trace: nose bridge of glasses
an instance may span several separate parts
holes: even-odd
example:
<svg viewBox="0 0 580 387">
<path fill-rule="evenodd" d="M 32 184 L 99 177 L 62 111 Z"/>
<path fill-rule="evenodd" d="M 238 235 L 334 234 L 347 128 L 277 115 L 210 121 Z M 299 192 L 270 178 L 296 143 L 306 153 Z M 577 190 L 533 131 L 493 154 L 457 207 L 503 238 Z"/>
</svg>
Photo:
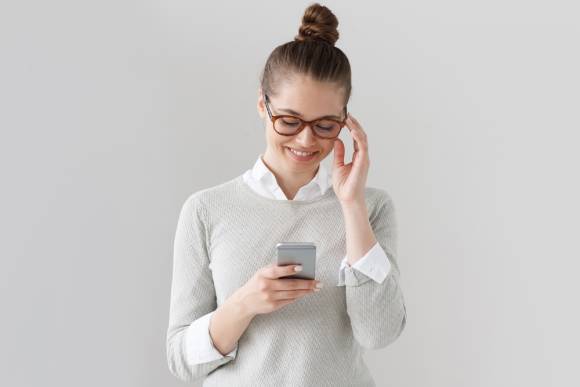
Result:
<svg viewBox="0 0 580 387">
<path fill-rule="evenodd" d="M 307 126 L 308 127 L 313 131 L 315 130 L 314 126 L 315 124 L 318 120 L 307 121 L 302 119 L 301 118 L 301 122 L 302 130 L 305 130 Z"/>
<path fill-rule="evenodd" d="M 305 137 L 303 136 L 310 137 L 317 137 L 314 126 L 314 125 L 316 121 L 317 120 L 308 122 L 304 120 L 301 120 L 301 128 L 297 134 L 297 137 Z M 311 130 L 307 130 L 307 126 L 309 129 Z"/>
</svg>

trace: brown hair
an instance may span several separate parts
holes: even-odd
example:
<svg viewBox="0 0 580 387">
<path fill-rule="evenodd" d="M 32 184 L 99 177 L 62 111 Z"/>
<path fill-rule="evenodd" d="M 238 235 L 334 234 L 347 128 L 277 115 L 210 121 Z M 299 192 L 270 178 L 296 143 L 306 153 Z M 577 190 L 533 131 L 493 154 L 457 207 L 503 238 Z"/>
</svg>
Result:
<svg viewBox="0 0 580 387">
<path fill-rule="evenodd" d="M 269 56 L 260 77 L 260 83 L 263 91 L 270 95 L 276 95 L 276 89 L 281 80 L 290 80 L 294 74 L 301 74 L 309 76 L 314 80 L 332 82 L 344 90 L 345 105 L 351 96 L 351 71 L 348 59 L 342 50 L 334 46 L 339 36 L 337 29 L 339 19 L 326 7 L 315 2 L 307 8 L 304 13 L 298 35 L 291 41 L 276 47 Z"/>
</svg>

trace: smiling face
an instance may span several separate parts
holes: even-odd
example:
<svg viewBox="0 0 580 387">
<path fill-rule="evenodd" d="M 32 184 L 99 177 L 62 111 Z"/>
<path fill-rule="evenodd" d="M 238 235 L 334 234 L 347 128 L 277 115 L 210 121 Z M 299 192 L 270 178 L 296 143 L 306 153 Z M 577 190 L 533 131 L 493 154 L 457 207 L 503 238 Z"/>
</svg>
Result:
<svg viewBox="0 0 580 387">
<path fill-rule="evenodd" d="M 261 90 L 259 90 L 258 105 L 258 113 L 265 123 L 267 147 L 263 157 L 266 164 L 283 173 L 314 174 L 319 164 L 333 149 L 335 139 L 323 139 L 315 136 L 310 126 L 306 126 L 301 132 L 293 136 L 282 136 L 275 131 L 267 111 Z M 278 86 L 276 95 L 268 95 L 270 111 L 275 115 L 291 114 L 308 121 L 325 116 L 337 116 L 344 120 L 344 92 L 336 83 L 321 82 L 304 75 L 296 75 Z M 311 156 L 304 157 L 291 152 L 290 148 L 315 153 Z"/>
</svg>

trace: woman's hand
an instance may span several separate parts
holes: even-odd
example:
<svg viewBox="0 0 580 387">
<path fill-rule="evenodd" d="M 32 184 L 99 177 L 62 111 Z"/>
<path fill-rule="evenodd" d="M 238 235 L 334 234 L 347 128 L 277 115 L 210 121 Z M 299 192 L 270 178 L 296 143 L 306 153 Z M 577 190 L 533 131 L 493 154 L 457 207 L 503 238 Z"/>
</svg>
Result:
<svg viewBox="0 0 580 387">
<path fill-rule="evenodd" d="M 320 287 L 322 287 L 320 281 L 314 280 L 285 278 L 279 278 L 286 276 L 296 274 L 295 267 L 301 265 L 292 265 L 280 266 L 271 264 L 258 270 L 249 281 L 232 295 L 233 299 L 241 305 L 243 310 L 249 315 L 253 316 L 272 312 L 280 308 L 297 300 L 297 299 L 320 289 L 315 286 L 320 283 Z"/>
<path fill-rule="evenodd" d="M 346 124 L 353 138 L 354 153 L 351 162 L 345 165 L 344 163 L 345 147 L 341 139 L 336 139 L 334 145 L 334 160 L 332 172 L 332 180 L 335 193 L 341 203 L 346 204 L 357 202 L 364 202 L 364 196 L 368 171 L 370 163 L 368 152 L 368 147 L 367 136 L 359 122 L 349 113 L 346 122 Z"/>
</svg>

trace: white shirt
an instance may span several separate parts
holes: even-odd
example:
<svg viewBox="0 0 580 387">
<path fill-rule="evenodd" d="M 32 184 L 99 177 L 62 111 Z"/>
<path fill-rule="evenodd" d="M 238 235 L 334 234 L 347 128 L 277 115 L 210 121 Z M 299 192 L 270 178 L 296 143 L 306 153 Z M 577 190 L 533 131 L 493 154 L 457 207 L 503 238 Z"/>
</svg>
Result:
<svg viewBox="0 0 580 387">
<path fill-rule="evenodd" d="M 238 345 L 229 353 L 224 356 L 216 349 L 209 333 L 210 320 L 214 312 L 212 311 L 192 322 L 186 333 L 187 346 L 190 350 L 188 352 L 188 359 L 193 364 L 199 364 L 219 359 L 225 356 L 236 357 Z M 256 193 L 266 197 L 281 200 L 289 200 L 279 186 L 274 175 L 264 163 L 260 154 L 252 169 L 247 170 L 243 176 L 244 182 L 250 186 Z M 357 270 L 371 278 L 378 283 L 382 283 L 390 271 L 390 263 L 384 250 L 377 242 L 365 255 L 355 262 L 352 268 Z M 312 180 L 299 189 L 293 200 L 310 200 L 325 194 L 332 186 L 332 176 L 321 162 L 316 174 Z M 346 255 L 341 262 L 339 269 L 337 286 L 344 286 L 344 269 L 349 266 Z"/>
</svg>

